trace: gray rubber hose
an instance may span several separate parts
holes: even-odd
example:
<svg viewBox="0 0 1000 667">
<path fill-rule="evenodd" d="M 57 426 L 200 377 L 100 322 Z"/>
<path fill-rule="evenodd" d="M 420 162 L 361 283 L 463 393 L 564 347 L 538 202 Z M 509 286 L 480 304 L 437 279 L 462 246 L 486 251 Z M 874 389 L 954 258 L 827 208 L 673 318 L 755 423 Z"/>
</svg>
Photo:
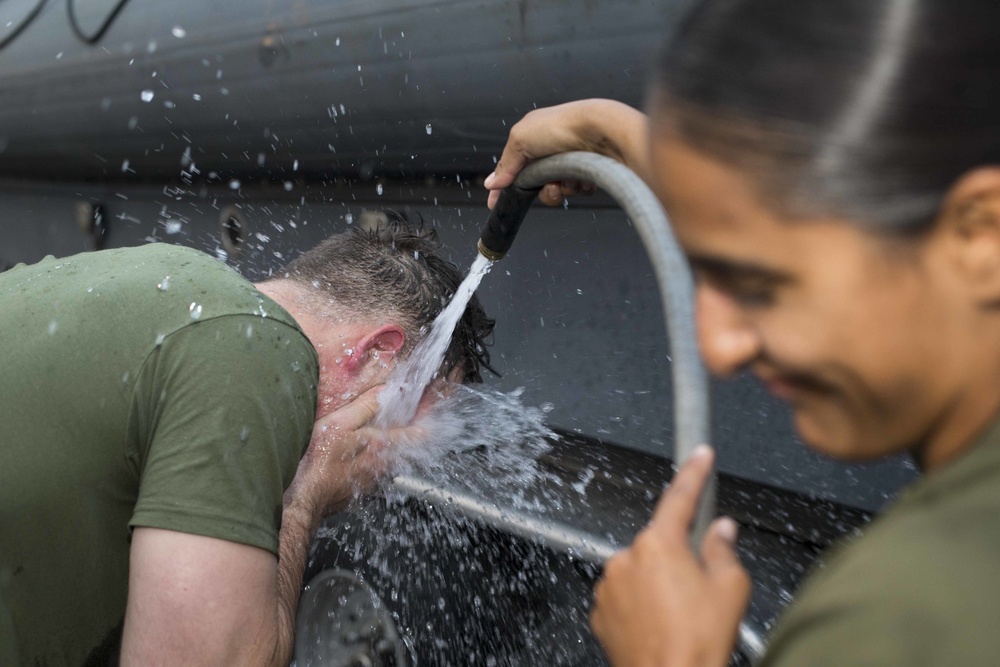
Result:
<svg viewBox="0 0 1000 667">
<path fill-rule="evenodd" d="M 678 464 L 685 462 L 697 445 L 710 442 L 710 398 L 707 374 L 701 362 L 697 343 L 694 306 L 694 286 L 688 263 L 673 234 L 666 216 L 656 197 L 635 173 L 615 160 L 592 153 L 570 152 L 542 159 L 527 166 L 515 179 L 512 198 L 505 203 L 502 196 L 479 243 L 479 251 L 494 261 L 502 257 L 510 246 L 537 188 L 549 182 L 573 179 L 593 182 L 613 197 L 628 215 L 637 229 L 652 264 L 661 298 L 672 357 L 672 380 L 674 396 L 675 432 L 673 459 Z M 715 513 L 715 477 L 713 473 L 704 487 L 692 528 L 691 541 L 696 550 Z M 549 540 L 559 542 L 561 538 L 588 552 L 590 558 L 604 562 L 614 554 L 615 547 L 591 536 L 572 536 L 568 528 L 568 533 Z M 738 650 L 755 663 L 764 654 L 762 633 L 744 620 L 738 630 Z M 508 530 L 536 536 L 550 530 L 551 526 L 535 526 L 528 517 L 526 526 L 503 526 Z"/>
<path fill-rule="evenodd" d="M 612 197 L 628 215 L 638 232 L 652 264 L 662 303 L 671 352 L 675 434 L 673 458 L 677 465 L 684 463 L 697 445 L 710 443 L 710 397 L 707 373 L 701 361 L 697 344 L 694 304 L 694 286 L 688 263 L 673 234 L 668 220 L 658 200 L 648 187 L 634 172 L 613 159 L 589 152 L 570 152 L 538 160 L 525 168 L 516 178 L 515 186 L 525 189 L 536 188 L 552 181 L 581 180 L 593 182 Z M 692 544 L 697 548 L 715 513 L 715 477 L 713 473 L 703 490 L 691 533 Z"/>
</svg>

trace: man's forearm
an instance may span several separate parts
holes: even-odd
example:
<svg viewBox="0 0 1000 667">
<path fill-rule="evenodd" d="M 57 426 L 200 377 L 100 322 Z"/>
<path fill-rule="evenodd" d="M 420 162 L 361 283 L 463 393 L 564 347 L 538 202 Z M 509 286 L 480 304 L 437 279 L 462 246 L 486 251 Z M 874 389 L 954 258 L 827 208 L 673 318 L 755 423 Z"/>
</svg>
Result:
<svg viewBox="0 0 1000 667">
<path fill-rule="evenodd" d="M 278 591 L 277 640 L 271 664 L 285 667 L 291 661 L 294 645 L 294 636 L 296 613 L 300 595 L 309 545 L 320 520 L 317 512 L 309 510 L 298 504 L 292 503 L 285 506 L 282 516 L 282 522 L 279 534 L 279 552 L 277 576 Z"/>
</svg>

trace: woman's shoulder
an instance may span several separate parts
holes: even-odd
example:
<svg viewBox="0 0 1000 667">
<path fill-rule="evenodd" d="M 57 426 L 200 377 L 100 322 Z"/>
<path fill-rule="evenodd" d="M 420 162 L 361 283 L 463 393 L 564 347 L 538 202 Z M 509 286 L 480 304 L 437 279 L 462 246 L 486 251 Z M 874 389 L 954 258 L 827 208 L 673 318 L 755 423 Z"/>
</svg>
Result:
<svg viewBox="0 0 1000 667">
<path fill-rule="evenodd" d="M 870 525 L 863 535 L 839 547 L 807 581 L 772 635 L 771 658 L 764 665 L 825 664 L 821 656 L 833 650 L 838 660 L 827 664 L 910 664 L 990 664 L 1000 652 L 1000 634 L 992 629 L 1000 613 L 1000 568 L 996 567 L 1000 546 L 1000 467 L 992 472 L 981 469 L 964 483 L 945 488 L 921 488 L 922 482 Z M 979 662 L 977 656 L 990 656 L 989 662 Z"/>
</svg>

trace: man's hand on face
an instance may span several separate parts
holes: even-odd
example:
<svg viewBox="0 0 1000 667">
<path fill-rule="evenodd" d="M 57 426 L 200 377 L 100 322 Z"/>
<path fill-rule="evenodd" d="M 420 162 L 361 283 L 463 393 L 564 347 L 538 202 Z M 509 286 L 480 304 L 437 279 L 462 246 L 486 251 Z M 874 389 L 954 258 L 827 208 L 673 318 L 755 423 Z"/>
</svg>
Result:
<svg viewBox="0 0 1000 667">
<path fill-rule="evenodd" d="M 702 542 L 700 558 L 690 547 L 688 535 L 701 490 L 711 470 L 713 457 L 710 448 L 699 449 L 678 473 L 660 501 L 649 526 L 640 533 L 629 548 L 616 554 L 606 563 L 603 578 L 596 587 L 590 624 L 614 666 L 725 667 L 736 640 L 739 623 L 749 598 L 750 581 L 735 552 L 736 524 L 730 519 L 718 519 L 711 525 Z"/>
<path fill-rule="evenodd" d="M 374 428 L 371 423 L 379 410 L 378 396 L 385 386 L 380 384 L 369 388 L 337 409 L 316 421 L 309 446 L 298 467 L 295 478 L 284 494 L 284 507 L 304 511 L 310 522 L 314 523 L 344 508 L 353 496 L 365 494 L 373 489 L 379 477 L 386 473 L 392 461 L 392 443 L 416 442 L 424 435 L 422 427 L 415 425 L 433 406 L 452 392 L 455 385 L 451 378 L 461 378 L 461 373 L 450 373 L 447 379 L 437 379 L 429 385 L 421 399 L 414 425 L 386 430 Z"/>
<path fill-rule="evenodd" d="M 306 511 L 313 521 L 317 521 L 344 508 L 352 496 L 370 491 L 378 478 L 384 472 L 386 444 L 395 432 L 376 430 L 369 425 L 378 410 L 378 394 L 384 386 L 380 385 L 368 390 L 316 422 L 308 449 L 300 462 L 295 478 L 285 493 L 285 507 L 298 507 Z"/>
</svg>

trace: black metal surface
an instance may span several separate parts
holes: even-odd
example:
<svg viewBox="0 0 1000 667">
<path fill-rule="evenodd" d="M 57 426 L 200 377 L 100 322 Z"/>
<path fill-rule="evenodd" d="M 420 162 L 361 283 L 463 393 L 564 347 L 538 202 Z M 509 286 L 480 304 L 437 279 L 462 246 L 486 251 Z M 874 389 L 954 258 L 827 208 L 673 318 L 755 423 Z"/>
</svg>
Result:
<svg viewBox="0 0 1000 667">
<path fill-rule="evenodd" d="M 600 566 L 576 554 L 552 546 L 544 528 L 567 524 L 596 539 L 626 545 L 646 523 L 671 468 L 668 460 L 608 443 L 563 433 L 541 460 L 541 476 L 517 504 L 533 506 L 543 528 L 533 537 L 498 530 L 492 518 L 468 510 L 467 503 L 428 501 L 429 496 L 372 500 L 359 509 L 331 518 L 312 546 L 309 573 L 336 566 L 353 570 L 376 590 L 396 619 L 402 633 L 410 638 L 420 665 L 496 664 L 603 665 L 605 660 L 587 624 L 592 587 L 600 574 Z M 719 510 L 734 517 L 742 526 L 737 549 L 755 583 L 747 621 L 765 631 L 792 597 L 798 583 L 824 548 L 863 525 L 869 516 L 834 503 L 817 502 L 800 495 L 723 474 L 719 481 Z M 461 455 L 465 481 L 455 479 L 445 485 L 443 497 L 478 493 L 475 481 L 480 463 L 474 453 Z M 508 498 L 494 495 L 480 499 L 503 514 L 522 512 Z"/>
<path fill-rule="evenodd" d="M 344 667 L 408 667 L 407 649 L 383 603 L 370 587 L 351 573 L 343 570 L 331 569 L 324 571 L 312 578 L 303 590 L 297 612 L 294 667 L 326 667 L 340 664 Z"/>
</svg>

